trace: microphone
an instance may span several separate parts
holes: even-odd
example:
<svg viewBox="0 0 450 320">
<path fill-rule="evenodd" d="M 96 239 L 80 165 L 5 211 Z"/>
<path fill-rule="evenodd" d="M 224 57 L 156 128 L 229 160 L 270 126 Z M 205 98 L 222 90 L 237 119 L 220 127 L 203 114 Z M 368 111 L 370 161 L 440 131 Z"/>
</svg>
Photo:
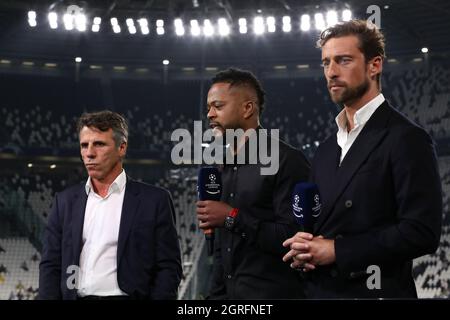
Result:
<svg viewBox="0 0 450 320">
<path fill-rule="evenodd" d="M 321 212 L 322 204 L 321 206 L 320 195 L 317 185 L 313 183 L 303 182 L 295 185 L 292 197 L 292 211 L 294 215 L 296 221 L 300 228 L 300 231 L 305 232 L 312 233 L 314 224 Z"/>
<path fill-rule="evenodd" d="M 222 188 L 221 175 L 218 169 L 214 167 L 203 167 L 199 169 L 198 178 L 197 188 L 198 198 L 201 201 L 207 200 L 220 201 L 221 197 Z M 214 228 L 208 229 L 203 229 L 208 249 L 208 255 L 212 256 L 214 249 Z"/>
</svg>

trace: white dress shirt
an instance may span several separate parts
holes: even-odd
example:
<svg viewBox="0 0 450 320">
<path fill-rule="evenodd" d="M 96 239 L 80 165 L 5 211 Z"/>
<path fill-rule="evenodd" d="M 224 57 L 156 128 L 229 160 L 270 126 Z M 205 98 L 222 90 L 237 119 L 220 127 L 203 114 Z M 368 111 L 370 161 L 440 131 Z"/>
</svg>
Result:
<svg viewBox="0 0 450 320">
<path fill-rule="evenodd" d="M 85 188 L 88 197 L 85 212 L 82 240 L 82 249 L 80 257 L 80 273 L 78 295 L 83 296 L 91 295 L 106 296 L 127 295 L 118 287 L 117 274 L 117 249 L 120 223 L 123 203 L 126 186 L 126 175 L 124 169 L 110 186 L 107 195 L 104 199 L 96 193 L 94 191 L 90 177 L 88 178 Z"/>
<path fill-rule="evenodd" d="M 376 110 L 385 100 L 384 96 L 381 93 L 378 95 L 357 111 L 355 112 L 354 117 L 354 127 L 349 133 L 347 130 L 347 119 L 345 109 L 340 112 L 335 119 L 338 127 L 337 138 L 337 143 L 341 148 L 340 165 L 348 152 L 350 148 L 364 127 L 367 122 Z"/>
</svg>

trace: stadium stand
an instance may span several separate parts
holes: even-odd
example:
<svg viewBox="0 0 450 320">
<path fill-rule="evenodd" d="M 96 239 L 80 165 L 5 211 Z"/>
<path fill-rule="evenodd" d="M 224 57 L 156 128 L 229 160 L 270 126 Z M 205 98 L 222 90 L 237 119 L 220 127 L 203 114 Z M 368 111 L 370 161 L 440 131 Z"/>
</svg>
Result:
<svg viewBox="0 0 450 320">
<path fill-rule="evenodd" d="M 78 155 L 78 140 L 74 128 L 75 119 L 82 111 L 103 109 L 102 87 L 99 81 L 91 79 L 76 85 L 72 80 L 46 77 L 2 75 L 0 85 L 5 89 L 0 112 L 0 153 L 19 155 Z M 38 244 L 42 229 L 32 230 L 33 225 L 44 225 L 55 193 L 83 179 L 79 171 L 68 170 L 58 175 L 49 171 L 2 173 L 0 177 L 0 213 L 16 212 L 25 232 L 22 238 L 11 236 L 0 239 L 0 299 L 34 299 L 37 287 Z M 166 86 L 156 81 L 138 81 L 112 80 L 114 107 L 130 121 L 130 153 L 137 151 L 151 151 L 157 158 L 167 160 L 173 145 L 170 141 L 171 132 L 177 128 L 193 129 L 193 120 L 200 119 L 200 82 L 191 80 L 169 82 Z M 311 157 L 318 144 L 335 131 L 334 118 L 339 110 L 330 100 L 322 76 L 318 75 L 311 77 L 300 77 L 289 79 L 263 79 L 264 88 L 268 93 L 267 108 L 263 115 L 263 126 L 269 129 L 280 128 L 280 138 L 299 148 Z M 438 151 L 443 150 L 441 141 L 450 139 L 450 69 L 445 62 L 438 61 L 428 65 L 388 64 L 383 79 L 384 94 L 399 110 L 424 127 L 433 137 L 438 145 Z M 197 298 L 191 286 L 198 286 L 197 272 L 200 260 L 205 260 L 203 255 L 203 234 L 198 230 L 195 214 L 195 184 L 196 168 L 147 167 L 138 169 L 125 166 L 127 172 L 132 176 L 168 189 L 173 197 L 177 218 L 176 222 L 182 253 L 184 274 L 179 293 L 179 299 Z M 444 220 L 440 246 L 436 253 L 416 259 L 413 270 L 420 298 L 450 298 L 450 158 L 449 154 L 440 154 L 439 164 L 444 196 Z M 34 87 L 36 82 L 55 88 L 50 95 Z M 11 91 L 18 84 L 25 89 L 19 94 Z M 153 175 L 146 178 L 145 171 Z"/>
</svg>

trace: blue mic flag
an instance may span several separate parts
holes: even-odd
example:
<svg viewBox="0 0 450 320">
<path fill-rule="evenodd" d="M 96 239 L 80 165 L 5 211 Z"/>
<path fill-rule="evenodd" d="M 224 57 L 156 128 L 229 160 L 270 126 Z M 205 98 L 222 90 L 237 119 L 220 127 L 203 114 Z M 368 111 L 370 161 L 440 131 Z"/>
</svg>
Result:
<svg viewBox="0 0 450 320">
<path fill-rule="evenodd" d="M 201 201 L 207 200 L 220 201 L 221 197 L 222 188 L 221 175 L 218 169 L 214 167 L 203 167 L 199 169 L 197 187 L 198 199 Z M 210 228 L 204 230 L 205 238 L 207 243 L 208 255 L 212 255 L 214 250 L 214 229 Z"/>
<path fill-rule="evenodd" d="M 303 182 L 295 185 L 292 197 L 292 211 L 294 216 L 297 223 L 300 227 L 301 231 L 312 233 L 313 231 L 314 224 L 321 212 L 321 203 L 319 190 L 317 185 L 313 183 Z"/>
</svg>

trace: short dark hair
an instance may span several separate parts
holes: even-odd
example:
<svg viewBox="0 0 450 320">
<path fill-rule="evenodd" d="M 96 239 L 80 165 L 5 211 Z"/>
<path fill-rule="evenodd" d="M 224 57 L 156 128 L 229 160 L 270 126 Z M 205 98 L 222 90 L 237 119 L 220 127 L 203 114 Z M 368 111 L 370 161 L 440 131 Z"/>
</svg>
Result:
<svg viewBox="0 0 450 320">
<path fill-rule="evenodd" d="M 366 62 L 379 55 L 384 60 L 386 59 L 385 50 L 385 37 L 377 27 L 373 23 L 363 20 L 359 20 L 355 19 L 350 21 L 337 24 L 324 30 L 320 35 L 317 45 L 318 48 L 322 48 L 329 39 L 353 35 L 359 38 L 359 50 L 363 53 Z M 380 74 L 377 74 L 377 80 L 380 84 Z"/>
<path fill-rule="evenodd" d="M 117 113 L 107 110 L 97 112 L 89 113 L 83 113 L 77 122 L 77 131 L 79 135 L 81 131 L 84 127 L 90 127 L 95 128 L 103 132 L 107 131 L 111 128 L 113 132 L 113 136 L 116 146 L 119 147 L 123 142 L 127 143 L 128 139 L 128 126 L 126 121 L 124 117 Z"/>
<path fill-rule="evenodd" d="M 212 84 L 221 83 L 229 83 L 230 87 L 235 86 L 249 86 L 255 90 L 257 97 L 258 101 L 257 101 L 259 109 L 260 114 L 264 111 L 265 96 L 265 92 L 263 89 L 261 84 L 253 73 L 249 71 L 235 68 L 229 68 L 219 72 L 212 78 Z"/>
</svg>

